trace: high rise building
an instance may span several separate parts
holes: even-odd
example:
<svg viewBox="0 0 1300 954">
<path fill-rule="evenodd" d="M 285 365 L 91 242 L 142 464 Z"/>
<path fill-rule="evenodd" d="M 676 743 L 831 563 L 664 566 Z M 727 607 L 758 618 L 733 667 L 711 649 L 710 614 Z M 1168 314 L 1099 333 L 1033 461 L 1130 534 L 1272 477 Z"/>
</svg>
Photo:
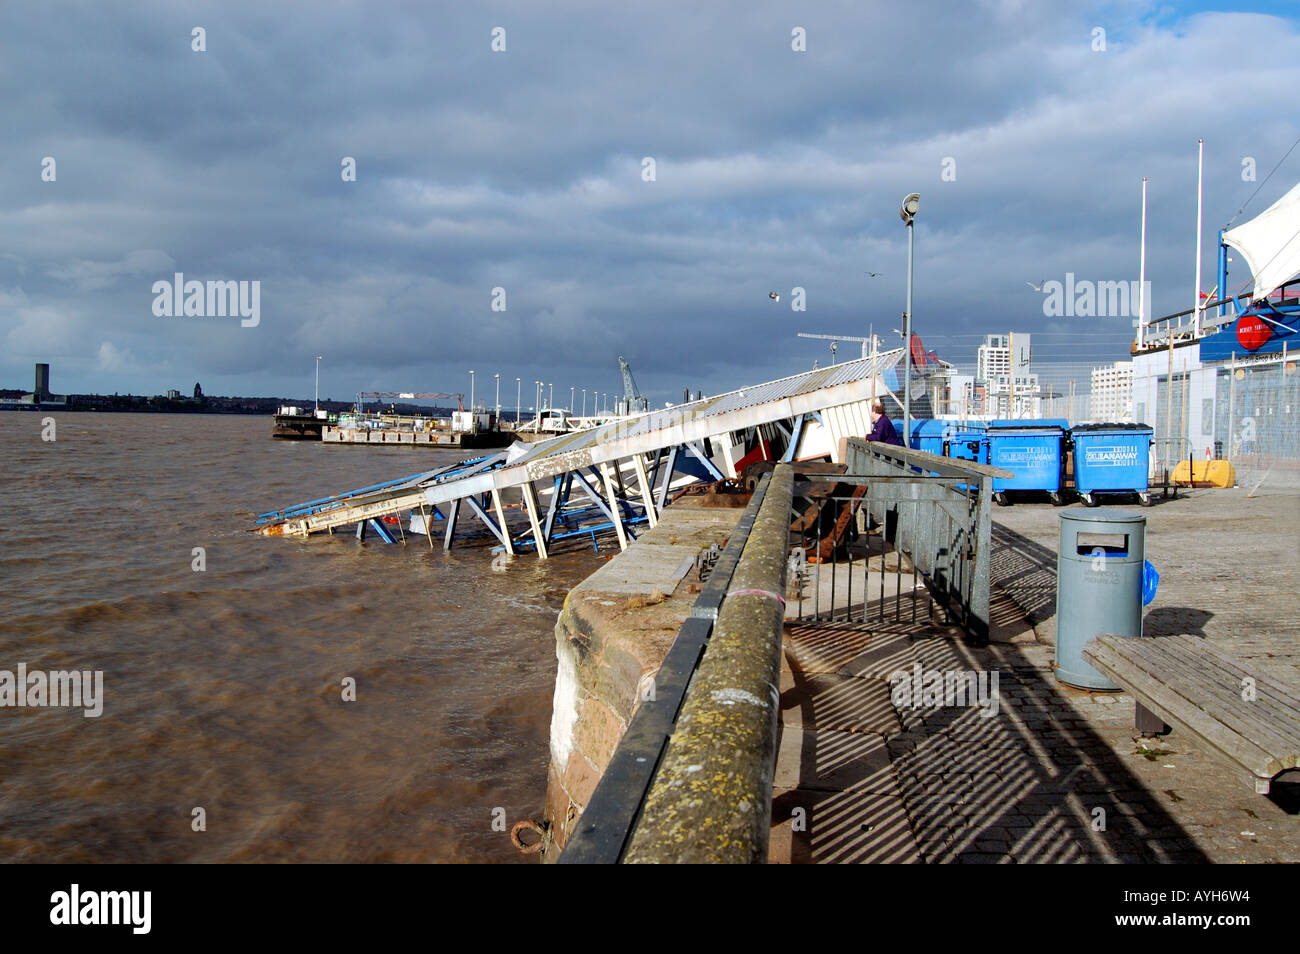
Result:
<svg viewBox="0 0 1300 954">
<path fill-rule="evenodd" d="M 984 389 L 986 406 L 985 413 L 992 417 L 1013 418 L 1037 418 L 1041 416 L 1041 392 L 1038 375 L 1030 370 L 1031 350 L 1029 333 L 1028 334 L 987 335 L 978 350 L 975 385 Z"/>
<path fill-rule="evenodd" d="M 1097 423 L 1127 422 L 1133 419 L 1133 361 L 1117 361 L 1108 367 L 1094 368 L 1091 373 L 1090 419 Z"/>
</svg>

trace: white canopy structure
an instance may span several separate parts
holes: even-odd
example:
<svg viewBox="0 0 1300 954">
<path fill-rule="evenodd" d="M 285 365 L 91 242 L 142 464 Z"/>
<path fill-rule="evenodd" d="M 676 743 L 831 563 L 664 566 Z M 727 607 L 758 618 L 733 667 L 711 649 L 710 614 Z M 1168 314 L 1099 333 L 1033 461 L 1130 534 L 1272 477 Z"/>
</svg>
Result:
<svg viewBox="0 0 1300 954">
<path fill-rule="evenodd" d="M 1223 241 L 1235 249 L 1242 255 L 1254 278 L 1253 300 L 1262 299 L 1300 272 L 1300 183 L 1253 220 L 1223 233 Z"/>
</svg>

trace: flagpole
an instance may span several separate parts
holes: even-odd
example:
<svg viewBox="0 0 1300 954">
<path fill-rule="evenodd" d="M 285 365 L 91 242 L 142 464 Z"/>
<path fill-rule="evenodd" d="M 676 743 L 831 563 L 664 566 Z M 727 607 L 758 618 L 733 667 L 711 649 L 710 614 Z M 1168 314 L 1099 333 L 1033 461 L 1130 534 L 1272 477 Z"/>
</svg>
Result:
<svg viewBox="0 0 1300 954">
<path fill-rule="evenodd" d="M 1202 193 L 1203 171 L 1203 139 L 1198 139 L 1198 184 L 1197 217 L 1196 250 L 1194 313 L 1193 330 L 1193 338 L 1199 338 L 1201 314 L 1200 292 L 1202 256 Z"/>
<path fill-rule="evenodd" d="M 1146 239 L 1147 196 L 1147 177 L 1142 177 L 1141 227 L 1140 256 L 1139 305 L 1137 344 L 1141 349 L 1144 345 L 1146 316 L 1145 281 Z"/>
</svg>

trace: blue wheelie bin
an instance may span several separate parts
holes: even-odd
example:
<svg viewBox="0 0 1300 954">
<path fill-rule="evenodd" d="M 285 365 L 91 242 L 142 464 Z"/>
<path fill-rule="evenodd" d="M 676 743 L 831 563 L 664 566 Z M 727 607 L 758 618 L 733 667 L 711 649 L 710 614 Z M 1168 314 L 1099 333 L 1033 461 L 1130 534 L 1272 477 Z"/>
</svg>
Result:
<svg viewBox="0 0 1300 954">
<path fill-rule="evenodd" d="M 1029 419 L 996 419 L 986 422 L 983 426 L 987 429 L 997 428 L 1006 429 L 1039 427 L 1040 428 L 1058 428 L 1063 432 L 1069 431 L 1070 427 L 1068 420 L 1053 418 Z"/>
<path fill-rule="evenodd" d="M 911 446 L 915 449 L 942 456 L 944 452 L 944 445 L 946 437 L 954 425 L 952 421 L 933 419 L 924 419 L 912 421 L 912 441 Z"/>
<path fill-rule="evenodd" d="M 1075 490 L 1087 506 L 1097 506 L 1097 495 L 1134 494 L 1144 506 L 1151 504 L 1148 489 L 1149 457 L 1153 428 L 1142 424 L 1084 424 L 1071 428 Z"/>
<path fill-rule="evenodd" d="M 968 420 L 964 425 L 959 422 L 951 423 L 944 437 L 942 454 L 956 460 L 972 461 L 979 463 L 987 463 L 988 450 L 985 429 L 986 425 L 984 421 Z M 966 490 L 968 486 L 961 484 L 956 484 L 957 489 Z"/>
<path fill-rule="evenodd" d="M 944 455 L 956 459 L 987 463 L 988 459 L 987 435 L 987 424 L 982 421 L 969 421 L 964 425 L 954 424 L 944 439 Z"/>
<path fill-rule="evenodd" d="M 994 478 L 992 484 L 994 501 L 1001 505 L 1010 503 L 1009 492 L 1030 491 L 1047 493 L 1054 504 L 1061 504 L 1063 449 L 1067 425 L 1065 421 L 1050 419 L 1031 421 L 990 421 L 987 432 L 987 464 L 1014 472 L 1013 478 Z"/>
</svg>

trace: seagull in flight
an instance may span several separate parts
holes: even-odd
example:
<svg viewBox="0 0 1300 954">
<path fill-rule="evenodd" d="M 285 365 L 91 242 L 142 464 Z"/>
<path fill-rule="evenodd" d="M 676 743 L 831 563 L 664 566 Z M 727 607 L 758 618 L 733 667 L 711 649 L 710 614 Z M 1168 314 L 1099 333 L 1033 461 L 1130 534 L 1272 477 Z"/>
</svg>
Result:
<svg viewBox="0 0 1300 954">
<path fill-rule="evenodd" d="M 1028 286 L 1041 293 L 1046 282 L 1046 280 L 1040 280 L 1040 283 L 1036 285 L 1034 283 L 1027 281 L 1025 282 Z"/>
<path fill-rule="evenodd" d="M 872 277 L 881 277 L 881 273 L 868 271 L 865 273 Z"/>
<path fill-rule="evenodd" d="M 780 298 L 779 292 L 774 291 L 769 292 L 769 297 L 771 300 L 779 302 Z"/>
</svg>

